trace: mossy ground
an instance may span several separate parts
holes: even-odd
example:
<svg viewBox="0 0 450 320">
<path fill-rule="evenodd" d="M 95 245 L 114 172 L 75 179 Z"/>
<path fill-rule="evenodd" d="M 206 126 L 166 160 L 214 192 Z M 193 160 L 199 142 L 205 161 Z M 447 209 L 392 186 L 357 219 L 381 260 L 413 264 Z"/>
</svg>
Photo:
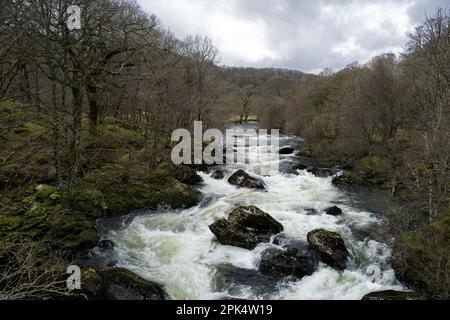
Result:
<svg viewBox="0 0 450 320">
<path fill-rule="evenodd" d="M 201 182 L 200 178 L 193 169 L 183 166 L 176 166 L 167 162 L 160 162 L 156 167 L 150 165 L 148 155 L 151 150 L 145 143 L 143 135 L 126 121 L 109 117 L 102 118 L 94 133 L 90 131 L 88 121 L 83 119 L 80 167 L 81 174 L 78 180 L 78 191 L 75 199 L 68 197 L 68 172 L 64 171 L 71 159 L 65 154 L 61 153 L 63 184 L 58 186 L 53 151 L 51 126 L 46 126 L 52 119 L 47 119 L 32 106 L 25 106 L 11 101 L 0 103 L 0 128 L 9 131 L 0 137 L 3 148 L 0 151 L 0 239 L 12 236 L 23 237 L 50 243 L 52 247 L 72 253 L 95 246 L 98 239 L 94 222 L 97 218 L 118 214 L 126 214 L 134 209 L 144 208 L 155 209 L 160 205 L 178 208 L 195 205 L 199 199 L 198 193 L 186 185 Z"/>
<path fill-rule="evenodd" d="M 398 235 L 395 241 L 393 256 L 393 260 L 397 276 L 403 281 L 415 289 L 426 293 L 430 298 L 441 299 L 450 299 L 450 270 L 448 267 L 450 264 L 450 210 L 440 214 L 433 219 L 432 223 L 424 226 L 415 231 L 407 232 Z"/>
</svg>

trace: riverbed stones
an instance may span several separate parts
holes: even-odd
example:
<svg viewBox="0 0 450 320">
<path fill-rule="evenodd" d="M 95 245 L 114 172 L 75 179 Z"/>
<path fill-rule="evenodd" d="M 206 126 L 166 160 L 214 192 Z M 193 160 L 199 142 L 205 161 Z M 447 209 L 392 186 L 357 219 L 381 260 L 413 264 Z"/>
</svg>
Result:
<svg viewBox="0 0 450 320">
<path fill-rule="evenodd" d="M 268 214 L 254 206 L 250 206 L 246 207 L 240 207 L 233 210 L 230 214 L 228 219 L 221 219 L 210 225 L 209 227 L 211 231 L 216 237 L 221 244 L 235 246 L 251 250 L 255 248 L 259 244 L 265 242 L 269 242 L 272 235 L 277 234 L 283 231 L 283 227 L 281 224 Z"/>
<path fill-rule="evenodd" d="M 307 238 L 308 242 L 313 249 L 317 251 L 322 261 L 332 267 L 338 270 L 344 270 L 346 265 L 347 259 L 349 255 L 346 247 L 344 241 L 341 236 L 337 233 L 321 229 L 317 229 L 312 231 L 307 234 Z"/>
<path fill-rule="evenodd" d="M 302 247 L 284 250 L 275 248 L 269 248 L 262 252 L 259 269 L 263 274 L 275 277 L 279 277 L 294 276 L 300 278 L 313 274 L 317 268 L 318 262 L 317 254 L 306 246 Z"/>
<path fill-rule="evenodd" d="M 251 176 L 244 171 L 242 170 L 237 170 L 228 180 L 228 182 L 232 185 L 233 185 L 244 188 L 257 189 L 262 190 L 266 189 L 264 184 L 261 180 Z"/>
</svg>

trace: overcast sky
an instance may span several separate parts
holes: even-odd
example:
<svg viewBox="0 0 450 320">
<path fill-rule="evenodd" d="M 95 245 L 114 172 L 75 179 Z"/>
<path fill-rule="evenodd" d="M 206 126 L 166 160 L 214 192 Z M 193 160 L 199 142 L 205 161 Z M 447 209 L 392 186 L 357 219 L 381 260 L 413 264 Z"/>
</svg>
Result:
<svg viewBox="0 0 450 320">
<path fill-rule="evenodd" d="M 424 20 L 425 14 L 431 14 L 438 7 L 450 7 L 450 0 L 289 0 L 137 0 L 147 11 L 156 14 L 161 20 L 177 37 L 182 38 L 189 34 L 209 36 L 219 50 L 219 65 L 267 67 L 278 67 L 301 70 L 308 72 L 317 72 L 327 67 L 339 69 L 354 61 L 365 62 L 375 55 L 385 52 L 400 52 L 406 40 L 405 33 Z"/>
</svg>

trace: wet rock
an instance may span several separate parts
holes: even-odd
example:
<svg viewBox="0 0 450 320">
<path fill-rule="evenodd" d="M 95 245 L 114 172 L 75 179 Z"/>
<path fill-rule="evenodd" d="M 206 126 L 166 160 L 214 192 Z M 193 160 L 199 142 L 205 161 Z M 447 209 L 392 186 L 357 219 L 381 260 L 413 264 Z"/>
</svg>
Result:
<svg viewBox="0 0 450 320">
<path fill-rule="evenodd" d="M 326 214 L 334 216 L 339 216 L 343 214 L 342 210 L 339 207 L 335 206 L 331 206 L 333 207 L 326 208 L 324 211 Z"/>
<path fill-rule="evenodd" d="M 285 146 L 287 147 L 284 147 L 279 150 L 279 154 L 283 155 L 287 155 L 292 154 L 294 153 L 295 149 L 289 146 Z"/>
<path fill-rule="evenodd" d="M 264 183 L 260 180 L 256 178 L 252 177 L 244 171 L 242 170 L 237 170 L 228 180 L 228 182 L 233 185 L 245 188 L 258 189 L 264 190 L 266 188 L 265 187 Z"/>
<path fill-rule="evenodd" d="M 173 209 L 184 208 L 188 208 L 197 205 L 200 201 L 200 193 L 194 190 L 185 184 L 182 183 L 177 180 L 174 179 L 162 190 L 157 193 L 156 198 L 156 203 L 162 206 L 167 206 Z"/>
<path fill-rule="evenodd" d="M 229 221 L 225 219 L 221 219 L 210 225 L 209 227 L 211 231 L 216 237 L 221 244 L 235 246 L 251 250 L 253 250 L 259 243 L 268 242 L 270 241 L 271 233 L 262 233 L 260 232 Z"/>
<path fill-rule="evenodd" d="M 405 292 L 390 290 L 385 290 L 387 291 L 382 291 L 374 292 L 364 295 L 361 300 L 422 300 L 422 297 L 418 294 L 414 292 Z"/>
<path fill-rule="evenodd" d="M 114 242 L 110 240 L 101 240 L 98 244 L 97 246 L 101 249 L 104 250 L 109 250 L 114 248 L 115 246 Z"/>
<path fill-rule="evenodd" d="M 243 206 L 234 209 L 230 214 L 228 220 L 235 223 L 239 224 L 248 228 L 254 229 L 263 232 L 269 232 L 273 234 L 279 233 L 283 231 L 283 227 L 281 223 L 280 223 L 271 216 L 265 212 L 261 210 L 255 206 Z"/>
<path fill-rule="evenodd" d="M 220 170 L 215 170 L 211 176 L 214 179 L 218 180 L 222 180 L 225 176 L 225 175 L 224 171 Z"/>
<path fill-rule="evenodd" d="M 312 248 L 318 252 L 322 261 L 323 262 L 336 269 L 341 270 L 345 269 L 347 259 L 349 255 L 345 245 L 344 241 L 341 236 L 337 233 L 321 229 L 317 229 L 312 231 L 308 233 L 307 238 L 308 242 Z"/>
<path fill-rule="evenodd" d="M 194 168 L 184 165 L 176 165 L 172 163 L 168 162 L 162 162 L 156 170 L 156 173 L 161 175 L 161 176 L 174 178 L 183 183 L 190 185 L 194 185 L 202 182 L 203 180 L 197 173 L 197 172 Z"/>
<path fill-rule="evenodd" d="M 282 231 L 283 227 L 281 224 L 268 214 L 254 206 L 248 207 L 240 207 L 233 210 L 228 219 L 221 219 L 217 221 L 209 226 L 211 232 L 215 235 L 219 242 L 225 245 L 230 245 L 252 250 L 260 243 L 265 242 L 269 242 L 272 235 L 276 234 Z"/>
<path fill-rule="evenodd" d="M 314 273 L 318 264 L 318 259 L 316 254 L 306 247 L 303 248 L 283 250 L 275 248 L 269 248 L 262 253 L 261 260 L 259 268 L 261 273 L 275 277 L 279 277 L 294 276 L 300 278 Z"/>
<path fill-rule="evenodd" d="M 144 279 L 130 271 L 122 268 L 114 268 L 108 267 L 101 269 L 88 268 L 83 270 L 82 277 L 83 280 L 82 291 L 89 299 L 94 300 L 168 300 L 168 295 L 161 285 Z"/>
<path fill-rule="evenodd" d="M 287 243 L 290 239 L 283 233 L 279 233 L 281 234 L 276 235 L 273 239 L 272 243 L 275 245 L 280 246 Z"/>
</svg>

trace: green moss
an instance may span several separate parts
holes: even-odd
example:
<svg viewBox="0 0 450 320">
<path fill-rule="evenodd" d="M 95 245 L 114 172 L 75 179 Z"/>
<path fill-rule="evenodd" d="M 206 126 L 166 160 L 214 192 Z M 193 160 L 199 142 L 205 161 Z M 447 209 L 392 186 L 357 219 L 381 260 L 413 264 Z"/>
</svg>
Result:
<svg viewBox="0 0 450 320">
<path fill-rule="evenodd" d="M 311 144 L 306 144 L 301 147 L 301 148 L 296 154 L 296 156 L 305 157 L 309 158 L 314 157 L 314 146 Z"/>
<path fill-rule="evenodd" d="M 164 206 L 168 206 L 174 209 L 179 208 L 186 208 L 191 207 L 195 205 L 199 202 L 199 194 L 191 189 L 186 185 L 174 179 L 170 179 L 167 185 L 164 189 L 157 193 L 156 198 L 156 203 Z"/>
<path fill-rule="evenodd" d="M 94 229 L 89 229 L 83 231 L 77 235 L 70 236 L 69 238 L 66 238 L 62 244 L 62 249 L 74 252 L 79 250 L 93 248 L 97 243 L 99 239 L 97 233 Z"/>
<path fill-rule="evenodd" d="M 414 288 L 429 295 L 431 298 L 448 299 L 448 288 L 450 285 L 450 271 L 447 266 L 450 264 L 450 212 L 443 212 L 433 219 L 432 223 L 421 228 L 415 231 L 403 233 L 397 236 L 394 246 L 393 257 L 393 262 L 396 274 L 402 281 Z"/>
<path fill-rule="evenodd" d="M 41 184 L 35 187 L 35 193 L 37 197 L 38 198 L 42 200 L 49 198 L 50 195 L 55 191 L 53 187 L 47 185 Z"/>
<path fill-rule="evenodd" d="M 180 165 L 176 165 L 172 163 L 168 162 L 162 162 L 158 167 L 154 174 L 155 176 L 154 178 L 162 178 L 156 176 L 158 175 L 162 176 L 165 178 L 173 178 L 183 183 L 190 184 L 195 184 L 201 182 L 202 180 L 200 176 L 198 176 L 196 170 L 186 166 Z"/>
<path fill-rule="evenodd" d="M 36 204 L 26 211 L 25 215 L 28 217 L 41 217 L 46 215 L 46 208 L 40 205 Z"/>
<path fill-rule="evenodd" d="M 18 127 L 13 130 L 13 133 L 20 135 L 28 135 L 34 133 L 41 133 L 46 131 L 45 127 L 35 123 L 28 122 Z"/>
<path fill-rule="evenodd" d="M 0 231 L 10 231 L 16 229 L 21 225 L 23 221 L 22 217 L 16 216 L 0 216 Z"/>
<path fill-rule="evenodd" d="M 390 162 L 386 159 L 381 157 L 375 156 L 368 156 L 360 160 L 360 166 L 362 169 L 374 171 L 378 173 L 385 173 L 389 171 L 392 167 Z"/>
<path fill-rule="evenodd" d="M 59 192 L 55 191 L 56 192 L 51 193 L 49 197 L 49 199 L 54 200 L 52 201 L 57 201 L 61 199 L 61 194 Z"/>
<path fill-rule="evenodd" d="M 76 205 L 75 203 L 77 209 L 87 214 L 95 216 L 101 214 L 105 209 L 106 211 L 107 206 L 103 192 L 95 187 L 95 186 L 84 183 L 79 187 L 80 191 L 77 198 Z"/>
</svg>

